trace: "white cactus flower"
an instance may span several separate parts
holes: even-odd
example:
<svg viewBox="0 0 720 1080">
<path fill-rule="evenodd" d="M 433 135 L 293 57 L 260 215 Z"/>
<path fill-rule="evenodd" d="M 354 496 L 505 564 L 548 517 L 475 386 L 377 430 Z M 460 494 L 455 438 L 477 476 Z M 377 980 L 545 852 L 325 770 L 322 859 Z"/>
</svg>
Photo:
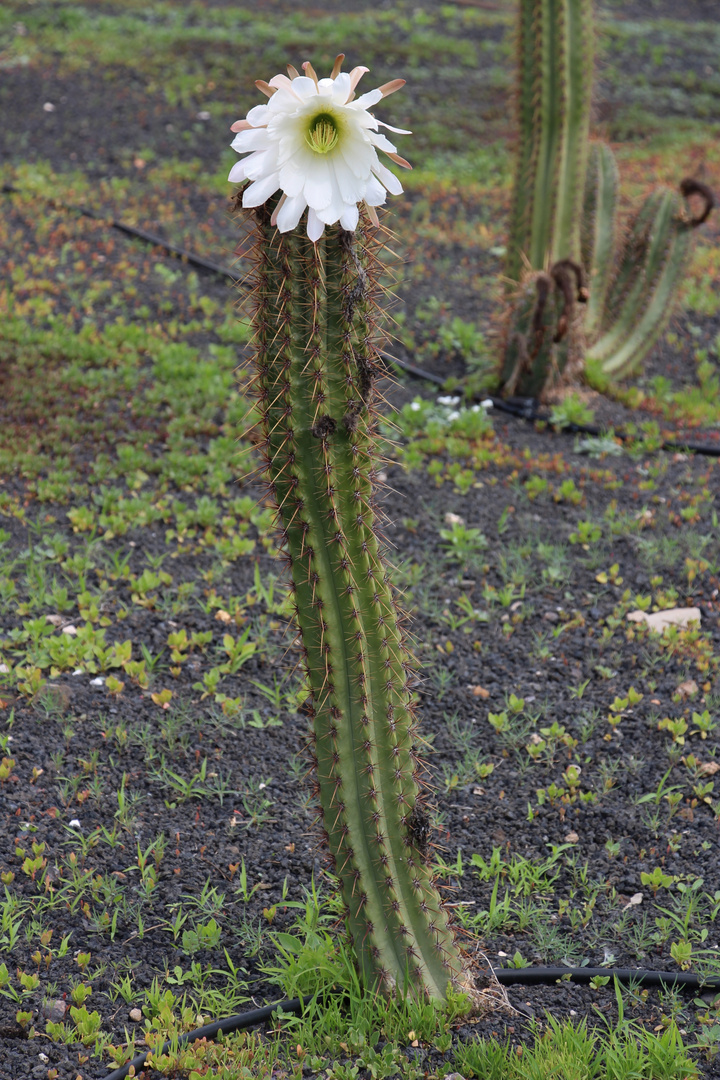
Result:
<svg viewBox="0 0 720 1080">
<path fill-rule="evenodd" d="M 411 133 L 380 122 L 367 110 L 405 84 L 399 78 L 357 98 L 354 90 L 367 68 L 357 67 L 348 73 L 340 71 L 344 55 L 339 55 L 329 78 L 318 79 L 309 61 L 303 64 L 304 76 L 289 66 L 289 76 L 278 74 L 267 83 L 259 80 L 255 85 L 270 98 L 267 103 L 253 107 L 244 120 L 237 121 L 230 129 L 237 133 L 231 147 L 239 153 L 248 155 L 234 165 L 228 177 L 231 182 L 251 181 L 242 194 L 243 207 L 258 207 L 278 191 L 283 191 L 271 221 L 283 233 L 295 228 L 307 207 L 307 235 L 314 243 L 323 235 L 325 225 L 339 224 L 350 232 L 358 225 L 360 203 L 364 203 L 372 220 L 377 223 L 376 207 L 385 203 L 387 191 L 395 195 L 403 192 L 399 180 L 377 157 L 380 149 L 397 164 L 410 169 L 409 163 L 397 155 L 395 146 L 377 129 L 381 126 L 401 134 Z"/>
</svg>

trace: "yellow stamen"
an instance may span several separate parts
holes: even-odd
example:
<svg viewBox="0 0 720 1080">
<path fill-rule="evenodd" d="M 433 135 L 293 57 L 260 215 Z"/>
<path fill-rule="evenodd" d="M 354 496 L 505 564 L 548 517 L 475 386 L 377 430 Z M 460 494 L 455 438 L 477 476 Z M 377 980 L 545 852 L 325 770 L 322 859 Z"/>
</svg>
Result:
<svg viewBox="0 0 720 1080">
<path fill-rule="evenodd" d="M 313 120 L 306 136 L 306 140 L 313 151 L 320 154 L 326 154 L 333 150 L 339 139 L 339 132 L 334 118 L 328 114 L 319 114 Z"/>
</svg>

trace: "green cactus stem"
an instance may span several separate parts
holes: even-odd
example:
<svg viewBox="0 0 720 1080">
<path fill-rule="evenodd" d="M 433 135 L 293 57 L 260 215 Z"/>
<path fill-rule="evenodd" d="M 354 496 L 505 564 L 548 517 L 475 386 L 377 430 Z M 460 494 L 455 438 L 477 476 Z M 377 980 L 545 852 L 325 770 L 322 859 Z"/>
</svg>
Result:
<svg viewBox="0 0 720 1080">
<path fill-rule="evenodd" d="M 607 144 L 593 141 L 589 152 L 581 233 L 582 264 L 588 269 L 589 298 L 586 312 L 585 331 L 589 339 L 596 337 L 602 324 L 607 296 L 614 266 L 615 246 L 616 210 L 619 182 L 619 172 L 614 155 Z"/>
<path fill-rule="evenodd" d="M 347 910 L 347 918 L 364 984 L 389 994 L 400 991 L 443 1002 L 449 984 L 464 986 L 464 965 L 426 859 L 426 815 L 422 809 L 419 742 L 413 711 L 413 672 L 402 634 L 400 610 L 380 554 L 374 505 L 373 324 L 379 241 L 369 223 L 362 222 L 356 234 L 332 225 L 315 245 L 297 231 L 280 234 L 270 224 L 272 202 L 253 211 L 256 393 L 262 422 L 268 481 L 291 574 L 297 627 L 310 690 L 311 742 L 323 828 Z"/>
<path fill-rule="evenodd" d="M 518 82 L 517 86 L 518 150 L 505 272 L 509 282 L 520 283 L 526 270 L 543 271 L 562 259 L 580 260 L 580 222 L 587 157 L 593 57 L 592 0 L 520 0 L 518 31 Z"/>
<path fill-rule="evenodd" d="M 636 370 L 669 322 L 681 279 L 687 268 L 692 253 L 692 231 L 708 217 L 713 204 L 712 195 L 707 187 L 694 179 L 683 180 L 679 194 L 665 187 L 653 191 L 642 206 L 628 228 L 606 295 L 596 339 L 587 350 L 586 359 L 599 365 L 604 375 L 616 378 Z M 703 201 L 703 211 L 696 216 L 691 215 L 682 199 L 698 195 Z"/>
</svg>

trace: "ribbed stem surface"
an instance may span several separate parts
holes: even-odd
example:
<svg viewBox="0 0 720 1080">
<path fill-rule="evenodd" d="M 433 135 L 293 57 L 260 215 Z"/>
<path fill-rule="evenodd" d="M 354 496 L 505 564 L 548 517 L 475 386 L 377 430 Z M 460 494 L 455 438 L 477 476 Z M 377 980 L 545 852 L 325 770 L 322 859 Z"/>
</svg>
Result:
<svg viewBox="0 0 720 1080">
<path fill-rule="evenodd" d="M 378 548 L 373 500 L 373 423 L 369 409 L 374 371 L 370 319 L 375 264 L 370 239 L 332 227 L 316 246 L 296 232 L 282 236 L 271 226 L 267 209 L 255 210 L 257 268 L 256 272 L 257 390 L 263 418 L 268 475 L 291 568 L 297 621 L 312 697 L 312 735 L 323 824 L 342 890 L 361 973 L 367 986 L 379 985 L 387 992 L 407 986 L 416 994 L 444 1000 L 448 982 L 461 976 L 463 964 L 425 859 L 414 738 L 410 673 L 395 601 Z"/>
</svg>

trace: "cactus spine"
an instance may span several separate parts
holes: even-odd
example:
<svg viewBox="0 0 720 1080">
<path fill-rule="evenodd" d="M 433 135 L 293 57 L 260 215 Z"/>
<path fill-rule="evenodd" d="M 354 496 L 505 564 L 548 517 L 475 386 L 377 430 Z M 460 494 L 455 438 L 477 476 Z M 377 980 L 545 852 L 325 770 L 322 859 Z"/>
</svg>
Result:
<svg viewBox="0 0 720 1080">
<path fill-rule="evenodd" d="M 277 507 L 280 532 L 291 571 L 297 627 L 311 693 L 312 749 L 324 832 L 341 886 L 363 983 L 390 993 L 401 989 L 442 1002 L 449 982 L 460 983 L 464 966 L 426 861 L 412 702 L 412 679 L 395 600 L 379 550 L 373 501 L 373 420 L 370 408 L 374 369 L 371 321 L 378 241 L 362 222 L 356 235 L 333 225 L 315 245 L 296 230 L 280 235 L 270 223 L 272 205 L 254 210 L 256 380 L 270 490 Z"/>
<path fill-rule="evenodd" d="M 641 363 L 669 320 L 678 284 L 691 256 L 691 230 L 706 219 L 713 204 L 712 193 L 697 180 L 684 180 L 679 195 L 665 188 L 652 193 L 631 224 L 618 252 L 615 248 L 618 171 L 611 149 L 602 143 L 589 144 L 589 117 L 592 77 L 592 0 L 519 0 L 517 109 L 520 134 L 506 263 L 508 312 L 505 329 L 501 380 L 505 392 L 540 397 L 566 376 L 577 376 L 591 360 L 607 378 L 627 374 Z M 689 214 L 680 196 L 699 195 L 705 210 L 695 218 Z M 578 289 L 573 299 L 560 267 L 572 267 Z M 559 313 L 556 329 L 549 323 L 553 310 Z M 555 284 L 546 292 L 548 274 Z"/>
</svg>

